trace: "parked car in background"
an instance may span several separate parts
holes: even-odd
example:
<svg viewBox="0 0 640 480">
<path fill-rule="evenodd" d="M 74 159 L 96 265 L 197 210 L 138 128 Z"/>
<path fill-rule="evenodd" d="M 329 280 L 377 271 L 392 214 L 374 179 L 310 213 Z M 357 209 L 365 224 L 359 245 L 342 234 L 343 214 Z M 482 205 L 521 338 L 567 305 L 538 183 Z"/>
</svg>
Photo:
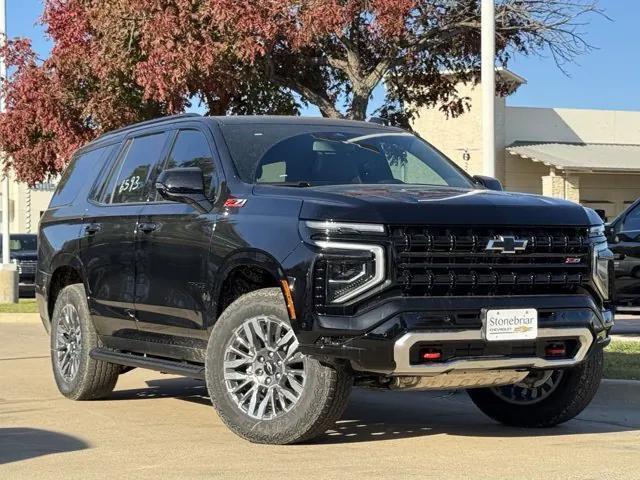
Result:
<svg viewBox="0 0 640 480">
<path fill-rule="evenodd" d="M 607 226 L 607 232 L 610 248 L 615 254 L 614 266 L 616 281 L 616 302 L 620 310 L 636 311 L 640 314 L 640 199 L 638 199 Z"/>
<path fill-rule="evenodd" d="M 37 262 L 37 234 L 10 234 L 10 258 L 11 262 L 16 264 L 19 274 L 19 293 L 21 297 L 28 296 L 34 296 L 35 288 L 35 278 Z M 1 241 L 2 237 L 0 234 L 0 253 L 1 251 Z"/>
</svg>

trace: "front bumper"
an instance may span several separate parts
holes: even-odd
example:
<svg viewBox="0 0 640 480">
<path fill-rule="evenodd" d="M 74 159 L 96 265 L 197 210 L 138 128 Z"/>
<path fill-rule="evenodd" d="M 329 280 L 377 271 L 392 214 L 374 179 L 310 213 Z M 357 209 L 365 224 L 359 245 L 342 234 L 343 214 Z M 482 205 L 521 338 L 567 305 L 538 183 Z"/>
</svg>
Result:
<svg viewBox="0 0 640 480">
<path fill-rule="evenodd" d="M 608 343 L 608 333 L 613 325 L 613 311 L 598 308 L 591 297 L 584 295 L 554 295 L 550 296 L 488 297 L 395 298 L 357 317 L 318 318 L 315 330 L 298 332 L 302 352 L 323 359 L 342 359 L 349 362 L 355 371 L 397 376 L 432 376 L 455 372 L 490 370 L 525 370 L 567 368 L 579 364 L 594 350 Z M 482 332 L 481 312 L 482 308 L 537 308 L 539 316 L 539 333 L 537 340 L 506 342 L 485 342 Z M 415 350 L 422 345 L 437 345 L 443 352 L 447 352 L 442 361 L 431 363 L 415 362 Z M 545 356 L 545 345 L 556 342 L 567 342 L 571 347 L 564 358 L 549 358 Z"/>
</svg>

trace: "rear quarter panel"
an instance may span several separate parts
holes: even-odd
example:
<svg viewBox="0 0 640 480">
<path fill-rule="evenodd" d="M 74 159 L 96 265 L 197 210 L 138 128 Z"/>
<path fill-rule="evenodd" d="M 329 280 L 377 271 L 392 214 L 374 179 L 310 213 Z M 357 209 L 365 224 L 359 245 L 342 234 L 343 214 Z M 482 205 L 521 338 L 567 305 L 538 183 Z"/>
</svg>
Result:
<svg viewBox="0 0 640 480">
<path fill-rule="evenodd" d="M 38 239 L 38 266 L 36 274 L 36 282 L 35 295 L 40 315 L 46 327 L 49 323 L 48 296 L 51 278 L 56 269 L 62 266 L 71 266 L 82 272 L 82 268 L 77 254 L 82 225 L 83 210 L 80 206 L 69 205 L 47 210 L 41 218 Z"/>
</svg>

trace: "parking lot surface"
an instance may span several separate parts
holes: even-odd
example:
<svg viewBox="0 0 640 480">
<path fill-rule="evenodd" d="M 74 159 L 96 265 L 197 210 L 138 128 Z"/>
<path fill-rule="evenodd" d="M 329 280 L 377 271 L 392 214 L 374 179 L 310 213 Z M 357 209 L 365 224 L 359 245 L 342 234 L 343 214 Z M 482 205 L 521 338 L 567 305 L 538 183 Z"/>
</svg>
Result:
<svg viewBox="0 0 640 480">
<path fill-rule="evenodd" d="M 291 446 L 269 446 L 249 444 L 230 433 L 214 413 L 202 382 L 137 369 L 122 376 L 109 400 L 76 403 L 62 398 L 56 389 L 50 370 L 47 338 L 41 326 L 34 322 L 0 323 L 0 479 L 92 478 L 218 478 L 263 479 L 343 478 L 606 479 L 640 479 L 640 382 L 605 381 L 592 405 L 575 420 L 550 430 L 527 430 L 504 427 L 487 419 L 473 406 L 464 392 L 433 392 L 395 393 L 355 390 L 349 407 L 342 420 L 315 443 Z"/>
</svg>

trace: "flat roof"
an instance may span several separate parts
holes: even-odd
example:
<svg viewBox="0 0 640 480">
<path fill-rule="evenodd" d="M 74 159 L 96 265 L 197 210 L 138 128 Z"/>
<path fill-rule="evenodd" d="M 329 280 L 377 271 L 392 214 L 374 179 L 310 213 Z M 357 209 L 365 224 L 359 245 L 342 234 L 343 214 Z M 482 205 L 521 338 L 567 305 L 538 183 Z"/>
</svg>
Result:
<svg viewBox="0 0 640 480">
<path fill-rule="evenodd" d="M 631 172 L 640 173 L 640 145 L 634 144 L 614 144 L 555 142 L 539 142 L 517 141 L 505 148 L 511 154 L 563 170 L 610 172 Z"/>
</svg>

